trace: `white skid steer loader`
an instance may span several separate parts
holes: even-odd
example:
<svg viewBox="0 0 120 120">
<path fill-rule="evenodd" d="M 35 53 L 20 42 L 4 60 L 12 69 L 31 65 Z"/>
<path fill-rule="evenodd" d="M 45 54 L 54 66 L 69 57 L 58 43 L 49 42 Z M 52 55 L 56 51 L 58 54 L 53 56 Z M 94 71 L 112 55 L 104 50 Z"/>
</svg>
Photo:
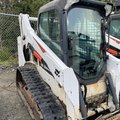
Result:
<svg viewBox="0 0 120 120">
<path fill-rule="evenodd" d="M 19 15 L 19 19 L 21 35 L 18 38 L 18 54 L 19 66 L 16 73 L 16 82 L 19 92 L 27 103 L 31 110 L 32 116 L 35 120 L 113 120 L 120 120 L 119 107 L 119 92 L 120 88 L 116 87 L 120 85 L 119 81 L 114 81 L 114 76 L 110 70 L 113 69 L 111 65 L 107 67 L 107 60 L 109 64 L 112 60 L 110 55 L 109 59 L 106 54 L 105 29 L 105 25 L 106 19 L 109 15 L 112 9 L 112 5 L 104 3 L 88 0 L 55 0 L 40 8 L 39 11 L 38 18 L 32 18 L 27 15 L 21 14 Z M 37 31 L 33 30 L 30 23 L 30 20 L 37 20 Z"/>
</svg>

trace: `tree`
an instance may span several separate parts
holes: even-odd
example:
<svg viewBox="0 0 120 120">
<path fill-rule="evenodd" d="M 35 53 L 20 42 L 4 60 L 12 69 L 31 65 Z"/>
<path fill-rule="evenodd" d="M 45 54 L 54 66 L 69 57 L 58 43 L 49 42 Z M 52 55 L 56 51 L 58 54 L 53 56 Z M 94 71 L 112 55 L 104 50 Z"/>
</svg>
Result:
<svg viewBox="0 0 120 120">
<path fill-rule="evenodd" d="M 52 0 L 22 0 L 17 2 L 16 2 L 13 7 L 14 7 L 14 10 L 18 13 L 26 13 L 30 15 L 31 16 L 37 16 L 38 11 L 41 6 L 46 3 Z"/>
<path fill-rule="evenodd" d="M 15 2 L 15 0 L 0 0 L 0 12 L 7 13 L 12 13 L 14 11 L 12 9 Z"/>
<path fill-rule="evenodd" d="M 30 15 L 31 16 L 37 16 L 37 14 L 40 6 L 41 7 L 44 3 L 45 5 L 48 1 L 49 2 L 53 0 L 0 0 L 0 12 L 5 13 L 14 13 L 12 14 L 26 13 Z"/>
</svg>

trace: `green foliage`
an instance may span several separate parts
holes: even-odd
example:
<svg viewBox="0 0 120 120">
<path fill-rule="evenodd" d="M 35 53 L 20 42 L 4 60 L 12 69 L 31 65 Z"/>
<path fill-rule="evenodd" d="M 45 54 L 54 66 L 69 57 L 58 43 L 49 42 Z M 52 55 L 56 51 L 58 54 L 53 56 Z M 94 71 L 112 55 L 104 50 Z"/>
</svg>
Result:
<svg viewBox="0 0 120 120">
<path fill-rule="evenodd" d="M 0 44 L 0 50 L 4 47 L 10 48 L 9 49 L 10 52 L 11 50 L 11 54 L 14 54 L 17 49 L 17 44 L 16 46 L 17 42 L 17 37 L 19 36 L 20 32 L 19 28 L 18 17 L 4 15 L 0 15 L 0 41 L 1 39 Z"/>
<path fill-rule="evenodd" d="M 19 14 L 20 13 L 26 13 L 30 15 L 31 16 L 37 16 L 39 8 L 43 5 L 53 0 L 0 0 L 0 12 L 7 13 Z"/>
<path fill-rule="evenodd" d="M 0 49 L 0 61 L 5 61 L 9 59 L 10 53 L 9 49 L 5 48 L 4 47 L 1 51 Z"/>
<path fill-rule="evenodd" d="M 17 37 L 18 37 L 20 33 L 19 29 L 18 18 L 17 16 L 10 16 L 1 14 L 0 17 L 0 64 L 8 64 L 6 65 L 13 63 L 18 63 L 16 62 L 15 61 L 15 60 L 17 56 Z"/>
<path fill-rule="evenodd" d="M 31 16 L 37 16 L 39 8 L 44 4 L 50 1 L 51 0 L 21 0 L 20 2 L 16 2 L 14 5 L 14 8 L 17 13 L 24 13 L 25 14 L 26 13 L 30 15 Z"/>
<path fill-rule="evenodd" d="M 4 46 L 4 48 L 0 50 L 0 64 L 7 66 L 9 66 L 17 63 L 18 59 L 17 61 L 17 55 L 13 55 L 15 56 L 11 55 L 11 52 L 9 48 L 5 48 Z"/>
</svg>

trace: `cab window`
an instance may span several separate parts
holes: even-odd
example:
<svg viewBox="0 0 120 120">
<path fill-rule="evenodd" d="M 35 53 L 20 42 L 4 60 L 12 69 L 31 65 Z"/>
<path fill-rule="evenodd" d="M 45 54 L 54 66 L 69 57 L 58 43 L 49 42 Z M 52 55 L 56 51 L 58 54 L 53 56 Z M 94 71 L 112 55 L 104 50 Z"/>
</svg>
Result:
<svg viewBox="0 0 120 120">
<path fill-rule="evenodd" d="M 39 20 L 40 21 L 39 24 L 39 31 L 40 35 L 39 35 L 40 37 L 46 44 L 57 56 L 61 58 L 62 51 L 61 49 L 60 34 L 60 20 L 58 14 L 59 13 L 55 10 L 52 10 L 47 12 L 41 13 Z"/>
</svg>

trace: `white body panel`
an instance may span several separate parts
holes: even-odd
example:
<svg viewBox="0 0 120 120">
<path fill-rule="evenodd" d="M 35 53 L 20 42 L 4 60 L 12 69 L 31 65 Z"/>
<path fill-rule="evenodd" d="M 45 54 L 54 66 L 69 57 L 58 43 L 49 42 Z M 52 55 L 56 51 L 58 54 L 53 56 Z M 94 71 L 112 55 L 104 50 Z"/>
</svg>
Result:
<svg viewBox="0 0 120 120">
<path fill-rule="evenodd" d="M 110 71 L 113 80 L 114 86 L 116 90 L 116 94 L 119 101 L 120 86 L 120 59 L 107 52 L 108 57 L 107 64 L 107 69 L 109 73 Z M 111 36 L 110 34 L 109 37 L 107 33 L 106 35 L 106 42 L 110 42 L 108 44 L 117 49 L 120 50 L 120 40 L 115 37 Z"/>
<path fill-rule="evenodd" d="M 22 50 L 23 52 L 22 46 L 21 48 L 22 44 L 22 41 L 20 35 L 17 39 L 18 51 L 18 62 L 19 66 L 23 66 L 25 63 L 25 61 L 24 56 Z"/>
<path fill-rule="evenodd" d="M 74 98 L 76 100 L 80 98 L 75 98 L 71 90 L 69 89 L 70 87 L 74 87 L 74 84 L 70 85 L 72 82 L 70 82 L 70 80 L 72 80 L 73 79 L 69 79 L 69 81 L 66 87 L 66 81 L 67 83 L 66 79 L 65 82 L 66 80 L 65 85 L 64 87 L 60 87 L 58 83 L 54 78 L 55 77 L 53 77 L 42 68 L 43 67 L 37 66 L 38 71 L 43 79 L 44 79 L 45 82 L 51 86 L 52 86 L 51 88 L 55 95 L 58 96 L 61 101 L 63 101 L 64 104 L 67 105 L 67 110 L 68 118 L 72 118 L 69 120 L 73 119 L 71 120 L 78 120 L 76 119 L 80 120 L 80 112 L 78 111 L 79 107 L 79 105 L 77 105 L 73 106 L 73 103 L 71 101 L 72 98 L 69 98 L 69 96 Z M 65 87 L 68 89 L 66 91 L 65 88 Z M 71 95 L 67 95 L 68 92 L 68 94 L 72 94 Z M 64 75 L 66 73 L 67 75 L 68 71 L 67 74 L 65 71 Z M 66 93 L 64 92 L 67 91 L 67 93 Z M 69 85 L 69 88 L 68 87 Z M 76 89 L 76 86 L 75 87 Z M 76 93 L 77 95 L 77 92 Z"/>
<path fill-rule="evenodd" d="M 109 41 L 109 45 L 110 45 L 120 50 L 120 40 L 115 37 L 113 37 L 113 36 L 109 35 L 109 38 L 108 38 L 108 34 L 106 34 L 106 42 L 108 42 Z M 108 40 L 109 39 L 109 40 Z"/>
<path fill-rule="evenodd" d="M 116 89 L 116 94 L 119 101 L 120 84 L 120 59 L 119 59 L 108 53 L 107 53 L 109 57 L 107 64 L 107 68 L 108 72 L 110 72 L 112 76 L 113 81 L 115 89 Z"/>
</svg>

